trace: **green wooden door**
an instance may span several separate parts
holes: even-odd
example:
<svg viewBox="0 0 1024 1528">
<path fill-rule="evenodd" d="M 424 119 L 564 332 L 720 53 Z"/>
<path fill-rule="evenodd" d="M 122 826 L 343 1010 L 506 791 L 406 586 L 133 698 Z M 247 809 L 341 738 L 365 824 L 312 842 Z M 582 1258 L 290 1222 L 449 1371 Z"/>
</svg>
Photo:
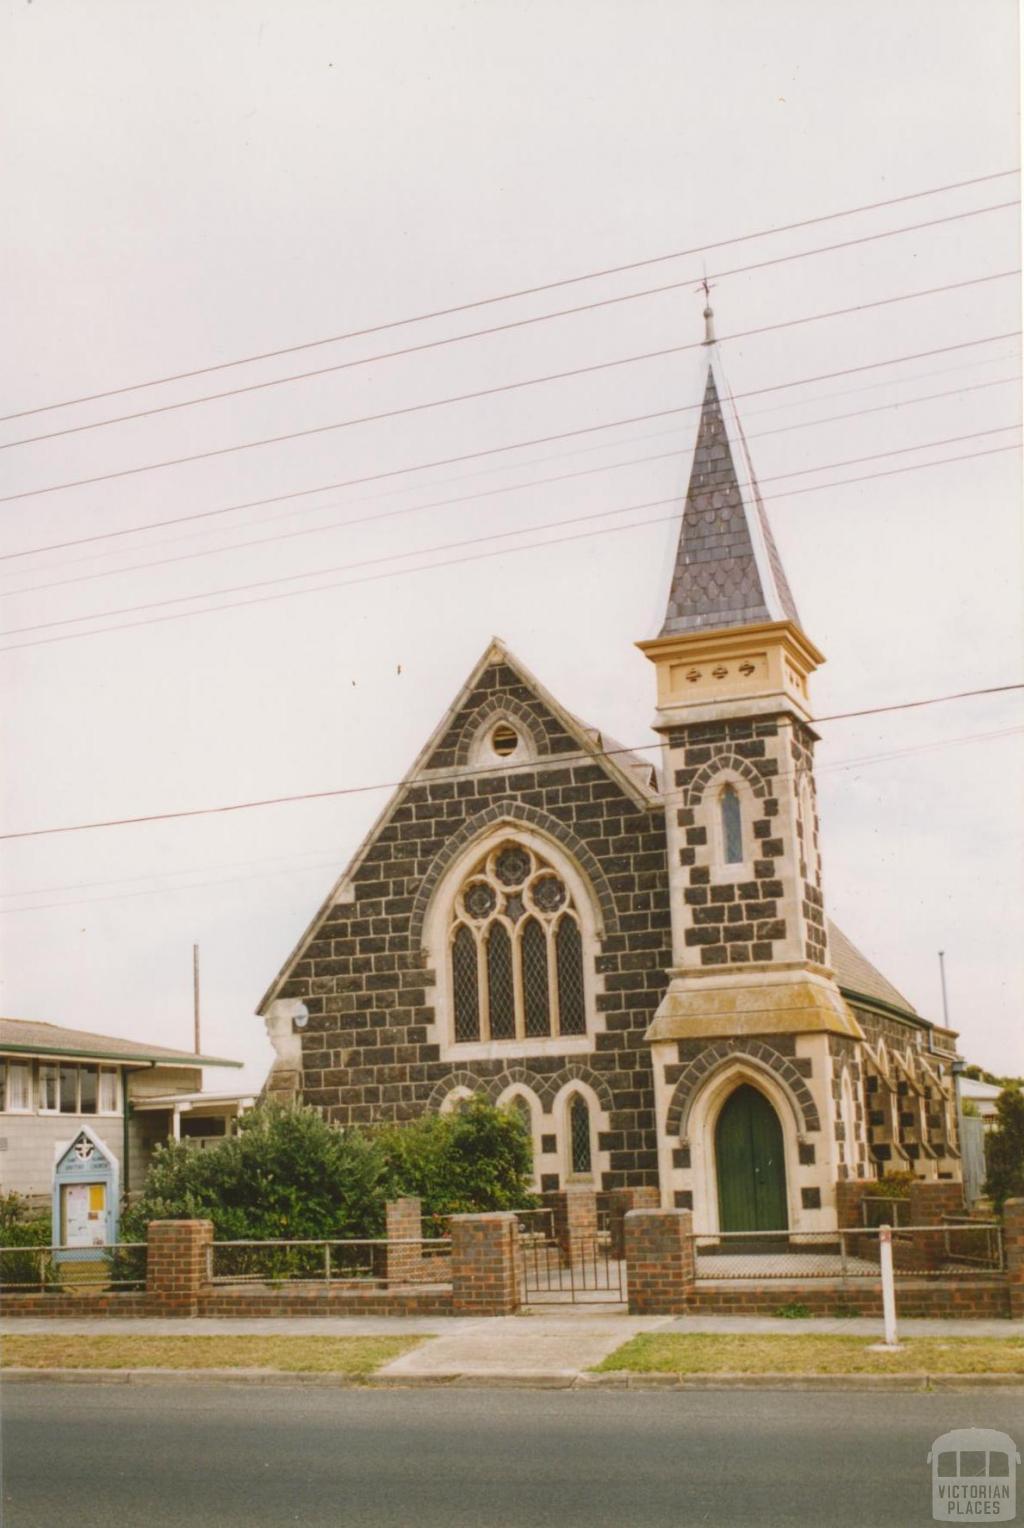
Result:
<svg viewBox="0 0 1024 1528">
<path fill-rule="evenodd" d="M 788 1225 L 784 1155 L 781 1126 L 774 1109 L 762 1093 L 752 1086 L 744 1084 L 736 1089 L 721 1111 L 716 1128 L 716 1155 L 721 1231 L 758 1231 L 785 1229 Z"/>
</svg>

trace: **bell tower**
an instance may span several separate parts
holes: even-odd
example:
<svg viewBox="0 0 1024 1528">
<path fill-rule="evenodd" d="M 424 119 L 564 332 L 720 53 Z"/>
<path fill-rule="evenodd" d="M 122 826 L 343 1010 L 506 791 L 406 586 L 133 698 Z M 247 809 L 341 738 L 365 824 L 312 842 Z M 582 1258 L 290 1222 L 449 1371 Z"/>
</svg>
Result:
<svg viewBox="0 0 1024 1528">
<path fill-rule="evenodd" d="M 656 670 L 657 710 L 653 725 L 663 738 L 673 946 L 667 991 L 649 1031 L 659 1100 L 662 1185 L 673 1184 L 674 1202 L 692 1205 L 699 1230 L 717 1225 L 711 1150 L 700 1174 L 690 1158 L 702 1148 L 688 1133 L 700 1079 L 733 1058 L 747 1067 L 746 1079 L 775 1097 L 794 1132 L 787 1153 L 789 1224 L 819 1225 L 834 1195 L 834 1060 L 863 1036 L 830 971 L 813 766 L 815 741 L 808 680 L 824 658 L 802 627 L 764 508 L 739 418 L 721 372 L 710 307 L 706 307 L 704 394 L 664 623 L 658 638 L 638 644 Z"/>
</svg>

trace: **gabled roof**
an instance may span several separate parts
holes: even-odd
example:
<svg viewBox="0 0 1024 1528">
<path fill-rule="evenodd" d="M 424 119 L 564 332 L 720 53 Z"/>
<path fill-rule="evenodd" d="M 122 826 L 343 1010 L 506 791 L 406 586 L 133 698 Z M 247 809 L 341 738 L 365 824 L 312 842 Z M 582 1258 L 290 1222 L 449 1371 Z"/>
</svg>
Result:
<svg viewBox="0 0 1024 1528">
<path fill-rule="evenodd" d="M 789 620 L 799 626 L 798 614 L 764 508 L 740 422 L 723 380 L 713 346 L 709 346 L 705 389 L 662 637 L 702 630 Z"/>
<path fill-rule="evenodd" d="M 831 960 L 838 984 L 848 998 L 859 996 L 899 1011 L 914 1019 L 920 1024 L 927 1024 L 914 1007 L 872 964 L 835 924 L 829 920 L 828 930 Z"/>
<path fill-rule="evenodd" d="M 198 1067 L 205 1066 L 242 1067 L 242 1062 L 181 1051 L 31 1020 L 0 1018 L 0 1052 L 33 1055 L 59 1055 L 144 1064 L 148 1063 Z"/>
<path fill-rule="evenodd" d="M 522 766 L 494 763 L 476 769 L 464 766 L 456 770 L 432 769 L 429 764 L 456 718 L 473 693 L 482 675 L 492 664 L 505 663 L 532 692 L 578 746 L 578 752 L 560 752 L 549 757 L 562 765 L 589 761 L 597 763 L 639 807 L 649 808 L 659 802 L 659 785 L 655 767 L 585 723 L 563 707 L 501 639 L 494 636 L 417 757 L 402 782 L 379 815 L 302 934 L 285 963 L 259 1002 L 256 1012 L 263 1015 L 287 979 L 296 960 L 331 907 L 341 901 L 377 837 L 414 783 L 449 775 L 510 773 L 514 780 L 516 769 L 535 770 L 536 760 Z"/>
</svg>

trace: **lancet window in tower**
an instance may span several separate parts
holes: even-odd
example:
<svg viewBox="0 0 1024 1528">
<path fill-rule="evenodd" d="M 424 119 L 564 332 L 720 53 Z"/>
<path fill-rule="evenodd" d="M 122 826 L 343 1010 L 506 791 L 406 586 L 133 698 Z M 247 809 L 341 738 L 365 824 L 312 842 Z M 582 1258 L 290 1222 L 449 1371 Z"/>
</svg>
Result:
<svg viewBox="0 0 1024 1528">
<path fill-rule="evenodd" d="M 719 800 L 719 806 L 721 817 L 722 841 L 725 863 L 730 864 L 741 863 L 743 859 L 742 820 L 740 799 L 734 787 L 727 784 L 722 790 Z"/>
<path fill-rule="evenodd" d="M 557 869 L 529 846 L 510 839 L 489 851 L 471 870 L 454 898 L 449 933 L 454 1041 L 543 1039 L 586 1034 L 586 1015 L 582 933 L 572 893 Z"/>
</svg>

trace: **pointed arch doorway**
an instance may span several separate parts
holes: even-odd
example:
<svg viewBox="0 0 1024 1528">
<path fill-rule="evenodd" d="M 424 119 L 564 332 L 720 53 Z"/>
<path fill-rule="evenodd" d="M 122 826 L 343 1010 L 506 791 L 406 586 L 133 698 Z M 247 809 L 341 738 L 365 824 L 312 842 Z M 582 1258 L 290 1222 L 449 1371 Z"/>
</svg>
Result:
<svg viewBox="0 0 1024 1528">
<path fill-rule="evenodd" d="M 777 1114 L 766 1096 L 750 1084 L 743 1083 L 734 1090 L 721 1110 L 715 1128 L 715 1143 L 720 1229 L 727 1232 L 785 1230 L 788 1226 L 785 1163 L 782 1130 Z"/>
</svg>

